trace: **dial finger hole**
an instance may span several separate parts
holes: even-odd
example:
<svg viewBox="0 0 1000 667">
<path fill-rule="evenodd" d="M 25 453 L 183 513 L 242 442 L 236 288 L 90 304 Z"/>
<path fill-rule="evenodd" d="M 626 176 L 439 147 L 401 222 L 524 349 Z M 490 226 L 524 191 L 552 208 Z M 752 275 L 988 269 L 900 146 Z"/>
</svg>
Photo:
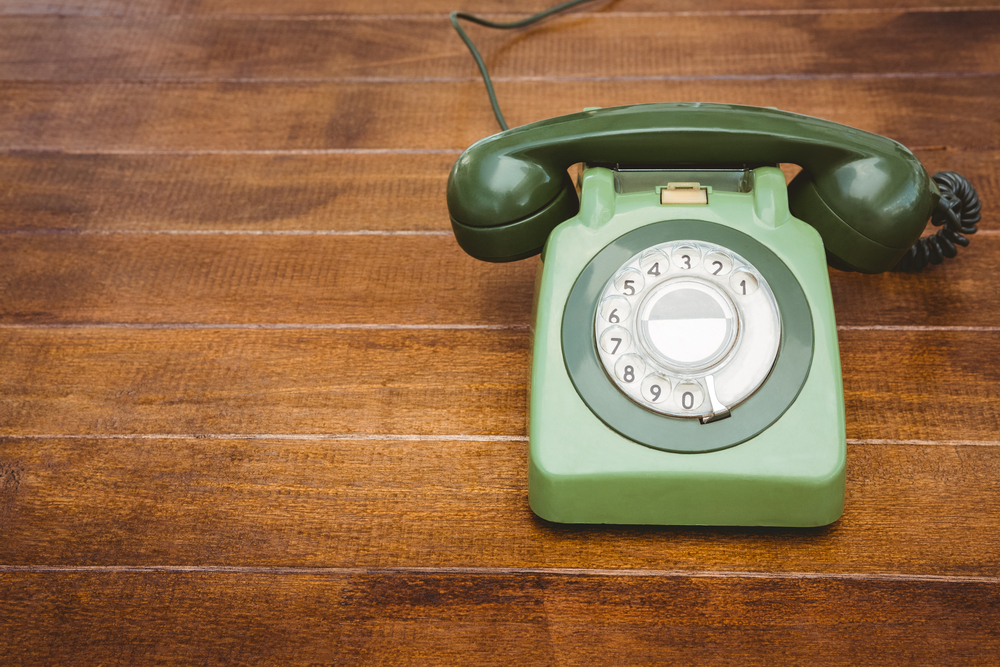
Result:
<svg viewBox="0 0 1000 667">
<path fill-rule="evenodd" d="M 726 255 L 722 253 L 717 252 L 709 254 L 705 259 L 704 264 L 704 269 L 710 274 L 716 276 L 726 276 L 732 271 L 733 265 L 732 260 Z"/>
<path fill-rule="evenodd" d="M 677 385 L 673 393 L 673 398 L 676 403 L 682 410 L 689 411 L 698 410 L 704 401 L 704 392 L 699 384 L 688 382 L 684 382 Z"/>
<path fill-rule="evenodd" d="M 752 274 L 746 271 L 736 271 L 730 280 L 730 285 L 737 296 L 748 296 L 757 291 L 759 284 L 757 278 Z"/>
<path fill-rule="evenodd" d="M 627 297 L 632 297 L 639 293 L 644 288 L 644 281 L 641 273 L 634 269 L 628 269 L 620 273 L 615 280 L 615 287 L 621 294 Z"/>
<path fill-rule="evenodd" d="M 695 268 L 699 264 L 701 256 L 697 248 L 690 246 L 682 246 L 675 249 L 672 254 L 672 260 L 674 265 L 683 270 L 687 270 Z"/>
<path fill-rule="evenodd" d="M 641 386 L 641 393 L 644 399 L 651 403 L 658 403 L 665 399 L 670 390 L 670 383 L 668 379 L 658 374 L 652 374 L 645 377 Z"/>
<path fill-rule="evenodd" d="M 665 255 L 658 251 L 652 251 L 644 254 L 640 262 L 640 268 L 643 274 L 649 277 L 650 280 L 654 280 L 668 271 L 669 267 L 669 261 Z"/>
<path fill-rule="evenodd" d="M 615 372 L 617 377 L 622 383 L 627 384 L 633 383 L 645 373 L 645 364 L 640 357 L 634 354 L 624 355 L 615 365 Z"/>
<path fill-rule="evenodd" d="M 600 313 L 604 320 L 611 324 L 621 324 L 627 322 L 631 311 L 630 303 L 627 299 L 620 296 L 611 296 L 602 301 L 600 309 Z"/>
<path fill-rule="evenodd" d="M 631 343 L 631 339 L 628 331 L 621 327 L 610 327 L 601 334 L 600 339 L 600 345 L 605 352 L 611 355 L 617 355 L 626 352 L 629 348 Z"/>
</svg>

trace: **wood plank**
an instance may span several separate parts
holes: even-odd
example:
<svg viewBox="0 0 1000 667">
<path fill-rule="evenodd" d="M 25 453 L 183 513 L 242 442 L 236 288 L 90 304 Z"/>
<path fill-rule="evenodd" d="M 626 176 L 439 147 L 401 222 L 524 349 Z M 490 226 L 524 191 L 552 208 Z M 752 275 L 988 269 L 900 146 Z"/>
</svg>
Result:
<svg viewBox="0 0 1000 667">
<path fill-rule="evenodd" d="M 445 199 L 446 177 L 459 151 L 441 154 L 203 155 L 80 155 L 38 152 L 0 154 L 0 229 L 75 230 L 326 230 L 451 231 Z M 1000 164 L 1000 151 L 994 161 Z"/>
<path fill-rule="evenodd" d="M 280 235 L 184 234 L 61 234 L 41 233 L 0 235 L 0 257 L 4 257 L 5 298 L 0 303 L 0 324 L 260 324 L 319 325 L 530 326 L 537 259 L 495 265 L 467 257 L 447 231 L 436 235 Z M 889 273 L 876 276 L 830 271 L 838 324 L 845 326 L 997 326 L 995 314 L 1000 307 L 1000 284 L 987 279 L 1000 256 L 1000 235 L 979 235 L 956 259 L 918 274 Z"/>
<path fill-rule="evenodd" d="M 37 235 L 0 237 L 0 251 L 7 258 L 5 271 L 6 295 L 0 308 L 0 322 L 134 322 L 392 324 L 448 325 L 528 324 L 537 259 L 497 266 L 472 259 L 459 248 L 450 234 L 430 236 L 218 236 L 214 235 L 72 236 Z"/>
<path fill-rule="evenodd" d="M 367 15 L 394 14 L 445 14 L 454 10 L 493 14 L 496 20 L 524 18 L 523 14 L 540 12 L 556 4 L 550 0 L 419 0 L 403 3 L 397 1 L 375 3 L 362 0 L 340 0 L 333 6 L 326 0 L 286 0 L 278 6 L 270 0 L 7 0 L 0 10 L 0 14 L 117 15 L 126 14 L 151 14 L 216 16 L 237 15 L 266 16 L 270 15 L 348 17 L 353 14 Z M 885 11 L 881 4 L 872 0 L 743 0 L 735 10 L 728 0 L 674 0 L 667 9 L 659 0 L 623 0 L 614 2 L 599 2 L 578 9 L 572 14 L 632 12 L 654 12 L 666 15 L 689 12 L 716 12 L 724 14 L 759 12 Z M 908 0 L 905 7 L 932 10 L 976 6 L 966 0 Z"/>
<path fill-rule="evenodd" d="M 647 16 L 613 14 L 563 19 L 531 32 L 514 33 L 471 28 L 496 77 L 729 77 L 754 76 L 950 72 L 994 72 L 1000 57 L 1000 12 L 994 11 L 931 12 L 676 16 L 652 20 Z M 478 69 L 446 19 L 369 18 L 342 22 L 320 19 L 292 21 L 153 17 L 59 17 L 13 17 L 0 23 L 0 78 L 7 80 L 114 81 L 254 79 L 305 80 L 360 77 L 388 77 L 393 79 L 478 77 Z M 952 49 L 927 49 L 927 42 L 946 41 Z"/>
<path fill-rule="evenodd" d="M 426 665 L 483 664 L 710 664 L 773 665 L 777 654 L 783 664 L 834 665 L 993 664 L 998 647 L 998 585 L 933 580 L 916 587 L 907 581 L 661 577 L 619 577 L 533 573 L 466 574 L 462 573 L 84 573 L 47 575 L 11 573 L 0 576 L 0 588 L 10 612 L 0 619 L 5 644 L 17 664 L 126 664 L 257 663 L 299 665 L 358 664 Z"/>
<path fill-rule="evenodd" d="M 0 146 L 8 151 L 40 149 L 76 152 L 293 150 L 462 149 L 496 129 L 480 81 L 378 84 L 346 83 L 199 83 L 5 83 L 6 100 L 0 114 Z M 833 120 L 891 137 L 911 147 L 994 148 L 988 138 L 1000 136 L 1000 120 L 994 110 L 1000 94 L 1000 76 L 983 75 L 954 78 L 916 79 L 883 78 L 838 80 L 636 81 L 501 82 L 496 88 L 511 125 L 576 112 L 588 106 L 610 106 L 656 101 L 702 101 L 777 107 Z"/>
<path fill-rule="evenodd" d="M 10 330 L 3 332 L 0 354 L 5 360 L 5 373 L 0 383 L 0 421 L 4 433 L 79 433 L 86 432 L 145 433 L 418 433 L 523 433 L 529 335 L 524 331 L 396 331 L 347 329 L 255 331 L 158 329 L 149 331 L 113 330 Z"/>
<path fill-rule="evenodd" d="M 848 573 L 994 577 L 1000 576 L 1000 514 L 984 510 L 983 501 L 1000 493 L 1000 446 L 849 445 L 846 511 L 831 527 L 811 529 L 573 526 L 548 523 L 534 516 L 527 505 L 525 441 L 298 439 L 0 438 L 0 522 L 5 538 L 0 546 L 0 563 L 13 566 L 209 565 L 231 567 L 379 567 L 572 568 L 644 570 Z"/>
<path fill-rule="evenodd" d="M 530 331 L 522 330 L 276 329 L 98 328 L 74 329 L 0 328 L 0 354 L 5 366 L 0 382 L 0 426 L 3 434 L 261 434 L 276 433 L 315 434 L 524 435 Z M 1000 367 L 982 361 L 1000 357 L 999 332 L 931 330 L 847 330 L 840 333 L 849 438 L 933 441 L 995 441 L 1000 415 Z"/>
<path fill-rule="evenodd" d="M 529 325 L 536 259 L 500 265 L 476 261 L 461 250 L 450 233 L 430 236 L 362 236 L 94 235 L 20 235 L 0 237 L 0 256 L 5 256 L 5 297 L 0 305 L 0 322 L 66 323 L 79 322 L 180 323 L 267 323 L 437 325 Z"/>
<path fill-rule="evenodd" d="M 891 438 L 940 441 L 971 440 L 996 441 L 997 426 L 1000 422 L 1000 408 L 994 406 L 1000 397 L 1000 369 L 982 365 L 982 360 L 992 358 L 992 348 L 1000 343 L 1000 334 L 995 329 L 987 332 L 947 332 L 935 331 L 897 332 L 839 331 L 849 438 Z M 976 386 L 980 382 L 991 386 Z"/>
<path fill-rule="evenodd" d="M 37 152 L 0 153 L 0 180 L 6 185 L 0 193 L 0 230 L 114 230 L 131 231 L 190 230 L 322 230 L 451 231 L 444 195 L 447 175 L 458 153 L 439 154 L 177 155 L 74 154 Z M 1000 150 L 970 150 L 965 151 L 923 150 L 915 152 L 931 172 L 952 169 L 969 177 L 985 202 L 1000 201 Z M 984 229 L 997 226 L 991 210 L 986 207 Z"/>
</svg>

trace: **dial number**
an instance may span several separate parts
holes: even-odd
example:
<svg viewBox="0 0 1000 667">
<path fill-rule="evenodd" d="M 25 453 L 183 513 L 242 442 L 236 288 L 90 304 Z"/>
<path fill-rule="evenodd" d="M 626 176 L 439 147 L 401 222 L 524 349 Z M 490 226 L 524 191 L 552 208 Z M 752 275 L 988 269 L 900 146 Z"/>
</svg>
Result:
<svg viewBox="0 0 1000 667">
<path fill-rule="evenodd" d="M 672 255 L 673 261 L 680 269 L 689 270 L 696 267 L 699 263 L 701 258 L 700 253 L 697 248 L 685 246 L 676 249 Z"/>
<path fill-rule="evenodd" d="M 736 271 L 730 280 L 730 285 L 734 292 L 739 296 L 749 296 L 758 290 L 759 283 L 756 277 L 751 273 L 744 271 Z"/>
<path fill-rule="evenodd" d="M 667 257 L 659 251 L 652 251 L 644 254 L 639 264 L 640 270 L 647 275 L 656 278 L 667 272 L 669 267 Z"/>
<path fill-rule="evenodd" d="M 689 411 L 694 410 L 701 406 L 704 400 L 704 394 L 700 385 L 692 382 L 684 382 L 677 385 L 674 391 L 674 399 L 678 406 L 684 410 Z"/>
<path fill-rule="evenodd" d="M 658 403 L 665 399 L 669 393 L 670 387 L 670 383 L 668 379 L 662 376 L 656 374 L 652 374 L 645 377 L 641 386 L 641 392 L 644 399 L 651 403 Z"/>
<path fill-rule="evenodd" d="M 732 260 L 726 255 L 720 252 L 714 252 L 706 256 L 704 266 L 705 270 L 712 275 L 717 276 L 724 276 L 729 274 L 733 268 Z"/>
<path fill-rule="evenodd" d="M 644 282 L 641 273 L 633 269 L 630 269 L 621 273 L 615 280 L 615 285 L 620 293 L 628 297 L 634 296 L 642 290 L 644 286 Z"/>
<path fill-rule="evenodd" d="M 620 381 L 626 384 L 630 384 L 635 382 L 636 378 L 642 376 L 645 371 L 645 364 L 641 358 L 634 354 L 628 354 L 619 359 L 615 366 L 615 374 Z"/>
<path fill-rule="evenodd" d="M 603 300 L 601 305 L 600 312 L 602 317 L 611 324 L 618 324 L 627 320 L 631 312 L 631 308 L 628 300 L 620 296 L 612 296 Z"/>
<path fill-rule="evenodd" d="M 611 355 L 615 355 L 628 349 L 631 343 L 631 338 L 627 330 L 621 327 L 610 327 L 601 334 L 600 341 L 601 348 L 607 353 Z"/>
</svg>

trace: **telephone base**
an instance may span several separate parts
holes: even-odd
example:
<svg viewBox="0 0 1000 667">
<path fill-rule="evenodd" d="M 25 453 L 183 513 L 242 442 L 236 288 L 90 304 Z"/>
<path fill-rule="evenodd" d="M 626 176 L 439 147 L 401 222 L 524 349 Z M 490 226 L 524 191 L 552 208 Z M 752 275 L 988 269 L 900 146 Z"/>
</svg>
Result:
<svg viewBox="0 0 1000 667">
<path fill-rule="evenodd" d="M 662 205 L 654 189 L 617 193 L 613 173 L 605 168 L 592 168 L 584 171 L 580 214 L 555 228 L 545 247 L 536 301 L 529 425 L 529 502 L 534 513 L 547 520 L 563 523 L 689 525 L 818 526 L 837 521 L 844 507 L 846 445 L 842 382 L 831 294 L 822 241 L 815 229 L 789 215 L 784 177 L 779 169 L 767 167 L 752 171 L 752 190 L 710 191 L 708 205 Z M 658 234 L 662 229 L 666 239 L 695 237 L 708 229 L 712 238 L 751 238 L 743 252 L 750 256 L 752 244 L 764 246 L 783 267 L 781 276 L 792 276 L 807 305 L 797 321 L 782 313 L 782 346 L 775 369 L 785 360 L 784 380 L 774 369 L 753 396 L 732 408 L 732 417 L 702 424 L 698 420 L 658 415 L 616 389 L 609 376 L 592 373 L 588 377 L 602 388 L 579 387 L 582 375 L 573 369 L 579 356 L 597 356 L 593 349 L 566 350 L 566 340 L 582 340 L 578 334 L 564 336 L 564 315 L 578 281 L 605 285 L 586 273 L 596 257 L 629 234 Z M 807 329 L 811 346 L 807 357 L 784 346 Z M 644 420 L 653 426 L 635 432 L 632 422 Z"/>
</svg>

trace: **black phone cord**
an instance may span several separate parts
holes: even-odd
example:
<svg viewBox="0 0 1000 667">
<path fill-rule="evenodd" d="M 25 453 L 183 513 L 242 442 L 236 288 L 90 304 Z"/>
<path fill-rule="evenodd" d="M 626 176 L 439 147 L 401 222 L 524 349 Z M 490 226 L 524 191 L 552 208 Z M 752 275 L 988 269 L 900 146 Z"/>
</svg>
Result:
<svg viewBox="0 0 1000 667">
<path fill-rule="evenodd" d="M 449 18 L 452 25 L 471 53 L 482 75 L 493 112 L 501 130 L 507 130 L 508 126 L 500 110 L 496 95 L 484 61 L 475 45 L 459 23 L 460 18 L 487 27 L 497 29 L 514 29 L 524 27 L 537 22 L 553 14 L 561 12 L 593 0 L 569 0 L 527 18 L 517 21 L 505 23 L 493 22 L 465 12 L 455 11 L 450 13 Z"/>
<path fill-rule="evenodd" d="M 976 189 L 964 176 L 952 171 L 936 172 L 932 178 L 941 192 L 941 197 L 932 214 L 931 221 L 933 225 L 944 227 L 931 236 L 919 239 L 907 252 L 892 270 L 899 272 L 919 272 L 930 264 L 941 264 L 945 258 L 954 258 L 957 254 L 957 246 L 967 247 L 970 240 L 965 236 L 975 234 L 977 230 L 976 224 L 981 220 L 981 205 Z"/>
</svg>

